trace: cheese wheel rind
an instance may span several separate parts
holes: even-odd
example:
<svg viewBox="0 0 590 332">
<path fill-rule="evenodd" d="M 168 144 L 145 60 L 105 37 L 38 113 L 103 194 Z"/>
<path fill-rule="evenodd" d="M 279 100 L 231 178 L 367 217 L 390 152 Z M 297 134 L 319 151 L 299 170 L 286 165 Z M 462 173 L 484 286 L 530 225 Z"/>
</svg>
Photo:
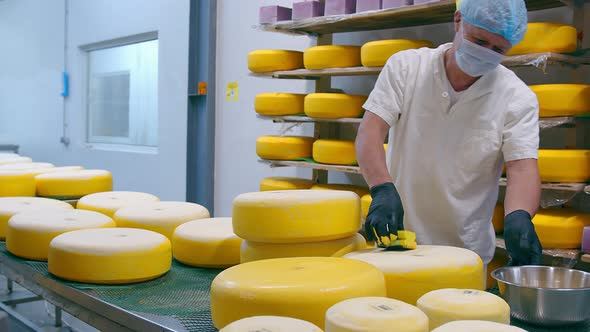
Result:
<svg viewBox="0 0 590 332">
<path fill-rule="evenodd" d="M 340 165 L 357 165 L 355 146 L 355 141 L 349 141 L 326 139 L 318 139 L 313 144 L 313 158 L 317 163 Z"/>
<path fill-rule="evenodd" d="M 361 66 L 360 50 L 360 46 L 338 45 L 326 45 L 322 46 L 309 47 L 304 53 L 303 59 L 305 68 L 311 70 L 315 70 L 331 68 L 344 68 Z"/>
<path fill-rule="evenodd" d="M 499 323 L 494 322 L 473 320 L 467 321 L 456 321 L 448 323 L 433 330 L 430 332 L 497 332 L 528 332 L 525 330 L 517 327 Z"/>
<path fill-rule="evenodd" d="M 584 227 L 590 226 L 590 214 L 570 209 L 565 208 L 563 209 L 541 209 L 535 216 L 532 221 L 540 241 L 543 248 L 550 249 L 575 249 L 581 247 Z"/>
<path fill-rule="evenodd" d="M 359 118 L 364 112 L 363 105 L 367 99 L 367 96 L 357 95 L 352 95 L 333 93 L 313 93 L 315 94 L 310 94 L 305 97 L 304 111 L 307 116 L 314 118 L 334 119 L 341 118 Z"/>
<path fill-rule="evenodd" d="M 563 182 L 568 183 L 585 182 L 590 180 L 590 150 L 547 150 L 541 149 L 539 152 L 538 166 L 542 182 Z"/>
<path fill-rule="evenodd" d="M 529 23 L 523 40 L 512 48 L 507 54 L 509 56 L 536 53 L 552 52 L 555 53 L 572 53 L 576 51 L 577 47 L 577 31 L 573 26 L 555 23 Z"/>
<path fill-rule="evenodd" d="M 36 186 L 35 179 L 33 175 L 26 172 L 27 171 L 22 171 L 0 170 L 0 197 L 31 197 L 35 196 Z"/>
<path fill-rule="evenodd" d="M 369 194 L 369 189 L 365 187 L 353 185 L 345 184 L 316 184 L 311 187 L 312 190 L 331 190 L 348 191 L 356 193 L 359 197 Z"/>
<path fill-rule="evenodd" d="M 264 93 L 256 95 L 255 99 L 255 109 L 256 113 L 266 116 L 277 116 L 298 115 L 304 113 L 304 102 L 306 95 L 304 94 L 280 93 Z"/>
<path fill-rule="evenodd" d="M 590 85 L 578 84 L 545 84 L 541 85 L 533 85 L 528 87 L 536 94 L 539 102 L 539 117 L 579 116 L 590 113 Z"/>
<path fill-rule="evenodd" d="M 311 323 L 298 319 L 288 317 L 272 316 L 255 316 L 241 319 L 230 324 L 223 328 L 218 332 L 323 332 L 320 328 Z"/>
<path fill-rule="evenodd" d="M 299 69 L 303 68 L 303 53 L 298 51 L 280 50 L 258 50 L 248 53 L 248 67 L 252 72 L 259 73 L 277 71 L 285 71 Z"/>
<path fill-rule="evenodd" d="M 109 171 L 103 170 L 79 170 L 75 171 L 39 174 L 35 177 L 37 185 L 37 195 L 42 197 L 59 198 L 79 198 L 93 193 L 100 192 L 111 191 L 113 184 L 112 175 Z"/>
<path fill-rule="evenodd" d="M 159 201 L 159 198 L 151 194 L 139 192 L 119 191 L 109 191 L 107 192 L 103 192 L 87 195 L 81 198 L 77 203 L 76 208 L 86 210 L 95 211 L 106 215 L 113 218 L 116 211 L 121 208 L 130 206 L 139 205 L 146 203 L 155 202 Z"/>
<path fill-rule="evenodd" d="M 312 147 L 315 139 L 311 137 L 287 136 L 261 136 L 256 141 L 256 152 L 259 157 L 263 159 L 274 160 L 295 160 L 305 158 L 312 158 Z"/>
<path fill-rule="evenodd" d="M 361 48 L 361 61 L 363 66 L 368 67 L 381 67 L 385 65 L 390 57 L 398 52 L 410 49 L 416 49 L 426 47 L 434 47 L 431 41 L 419 40 L 395 39 L 393 40 L 380 40 L 366 43 Z"/>
<path fill-rule="evenodd" d="M 0 200 L 0 239 L 5 239 L 9 219 L 19 213 L 31 212 L 40 210 L 44 211 L 49 210 L 70 210 L 74 208 L 68 203 L 52 199 L 36 197 L 2 197 Z"/>
<path fill-rule="evenodd" d="M 299 178 L 285 177 L 269 177 L 262 180 L 260 184 L 260 191 L 267 191 L 286 190 L 309 189 L 315 184 L 312 180 Z"/>
</svg>

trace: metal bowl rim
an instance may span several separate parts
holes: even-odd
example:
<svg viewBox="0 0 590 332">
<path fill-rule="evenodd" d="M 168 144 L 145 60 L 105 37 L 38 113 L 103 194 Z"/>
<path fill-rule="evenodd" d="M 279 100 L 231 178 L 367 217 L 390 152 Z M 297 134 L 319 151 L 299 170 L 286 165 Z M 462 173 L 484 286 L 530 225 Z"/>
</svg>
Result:
<svg viewBox="0 0 590 332">
<path fill-rule="evenodd" d="M 576 288 L 548 288 L 528 286 L 507 281 L 500 279 L 498 275 L 500 270 L 504 270 L 517 269 L 521 267 L 516 266 L 511 267 L 503 267 L 496 269 L 492 272 L 492 277 L 497 281 L 505 284 L 522 288 L 538 290 L 544 290 L 567 291 L 590 291 L 590 287 Z M 560 267 L 539 266 L 535 265 L 527 265 L 526 267 L 532 267 L 548 269 L 554 269 L 561 270 L 574 271 L 577 273 L 590 274 L 590 273 L 583 271 L 579 270 Z"/>
</svg>

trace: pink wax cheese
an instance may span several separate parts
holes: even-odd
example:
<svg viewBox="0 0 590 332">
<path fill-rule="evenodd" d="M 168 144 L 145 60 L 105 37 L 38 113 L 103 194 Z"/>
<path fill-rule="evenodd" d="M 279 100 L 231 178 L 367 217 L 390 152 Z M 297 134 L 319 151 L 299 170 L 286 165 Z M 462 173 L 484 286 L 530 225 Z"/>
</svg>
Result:
<svg viewBox="0 0 590 332">
<path fill-rule="evenodd" d="M 586 227 L 585 226 L 583 233 L 582 248 L 582 252 L 584 252 L 586 254 L 590 254 L 590 226 Z"/>
<path fill-rule="evenodd" d="M 339 15 L 350 14 L 355 13 L 356 7 L 356 0 L 325 0 L 325 16 L 335 15 Z"/>
<path fill-rule="evenodd" d="M 281 21 L 291 20 L 292 16 L 292 9 L 290 8 L 278 6 L 264 6 L 259 8 L 259 23 L 263 24 L 266 23 L 273 23 Z"/>
<path fill-rule="evenodd" d="M 358 13 L 363 12 L 369 11 L 378 10 L 382 9 L 383 0 L 357 0 L 356 12 Z"/>
<path fill-rule="evenodd" d="M 297 2 L 293 4 L 292 19 L 295 20 L 311 18 L 316 17 L 323 16 L 325 7 L 324 3 L 317 1 L 305 1 L 303 2 Z"/>
<path fill-rule="evenodd" d="M 387 9 L 394 8 L 402 7 L 415 4 L 413 0 L 383 0 L 383 9 Z"/>
</svg>

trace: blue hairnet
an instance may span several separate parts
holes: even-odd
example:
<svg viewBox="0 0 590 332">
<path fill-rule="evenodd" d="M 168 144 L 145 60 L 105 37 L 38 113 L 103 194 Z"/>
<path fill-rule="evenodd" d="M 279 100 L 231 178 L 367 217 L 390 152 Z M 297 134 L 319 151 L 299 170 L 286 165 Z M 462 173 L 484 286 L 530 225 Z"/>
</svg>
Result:
<svg viewBox="0 0 590 332">
<path fill-rule="evenodd" d="M 467 22 L 475 26 L 501 36 L 510 42 L 512 46 L 516 45 L 523 39 L 527 29 L 527 9 L 524 0 L 461 0 L 458 8 L 462 15 L 462 18 Z"/>
</svg>

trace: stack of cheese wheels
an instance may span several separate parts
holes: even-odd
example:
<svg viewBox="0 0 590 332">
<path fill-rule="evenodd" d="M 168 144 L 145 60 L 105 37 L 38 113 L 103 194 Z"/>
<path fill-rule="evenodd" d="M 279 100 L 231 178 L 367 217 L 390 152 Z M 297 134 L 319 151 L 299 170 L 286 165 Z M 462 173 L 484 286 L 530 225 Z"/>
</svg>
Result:
<svg viewBox="0 0 590 332">
<path fill-rule="evenodd" d="M 546 84 L 544 85 L 536 85 L 530 86 L 531 90 L 537 95 L 540 109 L 540 117 L 576 116 L 590 114 L 590 85 L 576 84 Z"/>
<path fill-rule="evenodd" d="M 529 23 L 524 39 L 510 50 L 507 54 L 508 56 L 536 53 L 550 52 L 559 53 L 572 53 L 576 51 L 577 47 L 577 30 L 572 26 L 554 23 Z"/>
<path fill-rule="evenodd" d="M 255 331 L 264 332 L 323 332 L 320 328 L 313 324 L 299 319 L 277 316 L 255 316 L 241 319 L 230 324 L 221 329 L 220 332 L 251 332 Z"/>
<path fill-rule="evenodd" d="M 89 210 L 99 212 L 113 218 L 116 211 L 121 208 L 131 206 L 141 205 L 146 203 L 150 203 L 159 201 L 159 198 L 151 194 L 139 192 L 117 191 L 96 193 L 84 196 L 78 202 L 76 206 L 78 209 Z"/>
<path fill-rule="evenodd" d="M 41 174 L 36 176 L 37 190 L 37 195 L 42 197 L 61 198 L 79 198 L 97 192 L 112 191 L 112 176 L 110 172 L 105 170 L 79 170 L 77 171 L 71 171 Z"/>
<path fill-rule="evenodd" d="M 248 53 L 248 67 L 252 72 L 259 73 L 278 71 L 285 71 L 299 69 L 303 68 L 303 53 L 298 51 L 280 50 L 258 50 Z"/>
<path fill-rule="evenodd" d="M 50 163 L 40 162 L 25 162 L 21 163 L 13 163 L 2 165 L 0 165 L 0 170 L 28 170 L 35 169 L 52 168 L 56 167 L 54 165 Z"/>
<path fill-rule="evenodd" d="M 369 189 L 365 187 L 353 185 L 345 184 L 316 184 L 311 187 L 311 189 L 316 190 L 329 190 L 350 191 L 355 193 L 360 197 L 369 194 Z"/>
<path fill-rule="evenodd" d="M 298 115 L 304 113 L 304 102 L 306 95 L 304 94 L 280 93 L 264 93 L 256 95 L 255 99 L 255 109 L 256 113 L 266 116 L 279 116 Z"/>
<path fill-rule="evenodd" d="M 417 306 L 428 316 L 431 330 L 452 321 L 465 320 L 477 320 L 490 321 L 505 324 L 510 324 L 510 307 L 503 299 L 493 294 L 484 291 L 465 289 L 440 289 L 428 293 L 422 296 L 417 302 Z"/>
<path fill-rule="evenodd" d="M 569 183 L 574 182 L 585 182 L 590 180 L 590 150 L 539 150 L 539 155 L 538 164 L 541 180 L 545 182 L 565 182 Z M 567 168 L 563 166 L 567 164 Z"/>
<path fill-rule="evenodd" d="M 0 197 L 15 197 L 26 196 L 30 197 L 35 196 L 36 192 L 36 185 L 34 175 L 29 173 L 25 171 L 9 170 L 0 170 Z"/>
<path fill-rule="evenodd" d="M 118 227 L 139 228 L 157 232 L 169 238 L 171 238 L 176 228 L 180 225 L 190 221 L 210 218 L 209 211 L 204 207 L 195 203 L 185 202 L 160 202 L 158 201 L 124 207 L 117 210 L 114 215 L 114 219 Z"/>
<path fill-rule="evenodd" d="M 0 199 L 0 239 L 5 239 L 8 222 L 14 215 L 21 213 L 37 211 L 64 210 L 69 210 L 73 209 L 72 205 L 61 201 L 50 199 L 34 197 L 4 197 Z"/>
<path fill-rule="evenodd" d="M 139 282 L 156 278 L 166 273 L 170 269 L 172 260 L 171 243 L 164 235 L 141 229 L 119 228 L 102 228 L 100 229 L 89 229 L 73 231 L 59 235 L 51 241 L 48 256 L 48 266 L 49 272 L 63 279 L 79 282 L 106 284 L 121 284 Z"/>
<path fill-rule="evenodd" d="M 283 177 L 270 177 L 262 180 L 260 184 L 260 191 L 266 191 L 287 190 L 306 189 L 310 189 L 314 184 L 313 180 L 299 178 Z"/>
<path fill-rule="evenodd" d="M 328 45 L 326 46 L 317 46 L 309 48 L 304 52 L 304 65 L 306 69 L 315 70 L 333 68 L 339 68 L 356 67 L 361 66 L 360 51 L 360 46 L 332 45 Z"/>
<path fill-rule="evenodd" d="M 355 165 L 357 164 L 355 148 L 355 141 L 349 141 L 326 139 L 319 139 L 313 143 L 313 159 L 318 163 L 338 165 Z"/>
<path fill-rule="evenodd" d="M 356 118 L 361 117 L 364 112 L 362 107 L 367 98 L 366 96 L 358 95 L 353 95 L 334 93 L 313 93 L 315 94 L 310 94 L 305 97 L 304 110 L 306 115 L 313 118 L 335 119 L 340 118 Z"/>
<path fill-rule="evenodd" d="M 533 223 L 543 248 L 552 249 L 571 249 L 580 248 L 582 241 L 584 227 L 590 226 L 590 214 L 577 211 L 565 208 L 563 209 L 543 209 L 538 212 L 533 219 Z"/>
<path fill-rule="evenodd" d="M 275 191 L 248 193 L 240 195 L 233 202 L 233 227 L 236 234 L 245 240 L 242 244 L 241 257 L 242 262 L 285 257 L 335 256 L 341 256 L 349 252 L 366 248 L 366 244 L 363 238 L 357 233 L 360 228 L 360 207 L 358 196 L 352 192 L 338 191 L 306 190 L 292 190 L 288 191 Z"/>
<path fill-rule="evenodd" d="M 421 310 L 414 306 L 397 300 L 381 297 L 360 297 L 362 298 L 349 299 L 336 304 L 329 309 L 326 314 L 325 332 L 378 332 L 385 331 L 408 332 L 429 332 L 429 319 Z"/>
<path fill-rule="evenodd" d="M 384 296 L 386 292 L 383 274 L 371 265 L 360 261 L 334 257 L 302 257 L 273 259 L 246 263 L 232 267 L 220 273 L 213 281 L 211 287 L 211 312 L 213 322 L 216 328 L 220 329 L 233 322 L 246 317 L 266 315 L 286 316 L 310 322 L 323 328 L 326 311 L 335 304 L 347 299 L 359 297 Z"/>
<path fill-rule="evenodd" d="M 528 332 L 525 330 L 517 327 L 499 323 L 486 321 L 470 320 L 465 321 L 456 321 L 448 323 L 431 331 L 432 332 Z"/>
<path fill-rule="evenodd" d="M 52 239 L 61 234 L 71 231 L 82 229 L 116 227 L 116 223 L 109 217 L 97 212 L 80 210 L 54 210 L 52 211 L 37 211 L 20 213 L 12 217 L 9 221 L 6 236 L 6 244 L 8 251 L 17 256 L 28 259 L 37 260 L 47 260 L 49 245 Z"/>
<path fill-rule="evenodd" d="M 312 147 L 315 139 L 311 137 L 287 136 L 262 136 L 257 139 L 256 144 L 256 151 L 258 156 L 263 159 L 274 160 L 294 160 L 312 157 Z"/>
<path fill-rule="evenodd" d="M 459 288 L 483 290 L 484 286 L 484 278 L 483 263 L 477 254 L 467 249 L 443 246 L 427 246 L 423 245 L 414 250 L 406 251 L 389 251 L 380 248 L 370 249 L 349 253 L 345 257 L 370 263 L 378 268 L 385 274 L 387 285 L 387 296 L 414 305 L 421 296 L 431 291 L 446 288 Z"/>
<path fill-rule="evenodd" d="M 372 198 L 370 194 L 366 194 L 361 197 L 361 215 L 363 219 L 366 219 L 367 216 L 372 202 Z"/>
<path fill-rule="evenodd" d="M 492 222 L 494 229 L 496 233 L 502 233 L 504 229 L 504 217 L 505 217 L 504 213 L 504 209 L 503 205 L 499 204 L 497 204 L 494 209 L 493 217 L 492 218 Z"/>
<path fill-rule="evenodd" d="M 16 164 L 23 163 L 28 163 L 32 162 L 32 159 L 28 157 L 24 157 L 16 155 L 15 155 L 6 154 L 1 157 L 0 158 L 0 165 Z"/>
<path fill-rule="evenodd" d="M 233 233 L 232 218 L 212 218 L 192 221 L 183 224 L 177 227 L 172 236 L 172 242 L 174 258 L 183 263 L 191 266 L 223 268 L 239 264 L 240 262 L 240 247 L 243 240 Z"/>
<path fill-rule="evenodd" d="M 394 40 L 382 40 L 370 42 L 363 45 L 361 49 L 361 61 L 363 66 L 368 67 L 380 67 L 384 66 L 389 58 L 396 53 L 410 49 L 416 49 L 424 47 L 431 47 L 435 46 L 431 42 L 422 40 L 417 40 L 398 39 Z"/>
</svg>

